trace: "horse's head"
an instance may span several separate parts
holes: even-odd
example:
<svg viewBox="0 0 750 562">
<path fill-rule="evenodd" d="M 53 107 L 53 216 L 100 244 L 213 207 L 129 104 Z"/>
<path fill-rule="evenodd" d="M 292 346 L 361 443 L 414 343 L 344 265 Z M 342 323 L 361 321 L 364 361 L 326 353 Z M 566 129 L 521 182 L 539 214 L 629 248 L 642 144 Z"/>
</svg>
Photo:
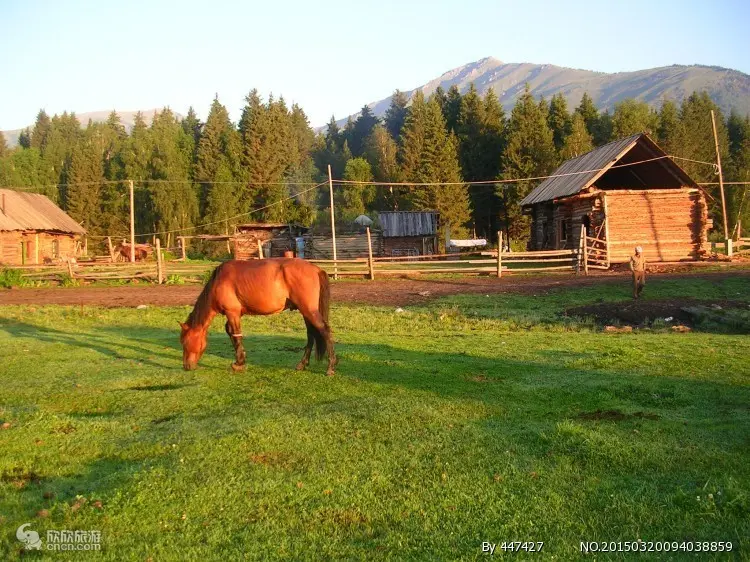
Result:
<svg viewBox="0 0 750 562">
<path fill-rule="evenodd" d="M 206 331 L 201 327 L 191 327 L 185 323 L 180 323 L 181 329 L 180 341 L 183 347 L 183 365 L 184 369 L 189 371 L 195 369 L 207 346 L 207 340 Z"/>
</svg>

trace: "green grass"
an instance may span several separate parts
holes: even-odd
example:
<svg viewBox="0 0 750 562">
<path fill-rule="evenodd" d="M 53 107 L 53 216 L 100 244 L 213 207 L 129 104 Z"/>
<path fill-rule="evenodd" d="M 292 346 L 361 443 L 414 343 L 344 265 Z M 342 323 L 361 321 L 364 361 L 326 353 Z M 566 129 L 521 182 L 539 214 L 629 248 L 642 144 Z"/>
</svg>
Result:
<svg viewBox="0 0 750 562">
<path fill-rule="evenodd" d="M 481 542 L 543 540 L 545 558 L 575 559 L 582 540 L 732 540 L 736 557 L 750 557 L 750 342 L 746 336 L 704 331 L 678 334 L 659 329 L 606 335 L 589 320 L 565 318 L 564 309 L 583 304 L 626 299 L 628 288 L 611 285 L 529 295 L 453 296 L 397 315 L 391 307 L 338 306 L 331 312 L 341 360 L 336 378 L 326 378 L 320 362 L 303 374 L 292 371 L 304 343 L 302 320 L 297 313 L 243 320 L 249 365 L 243 374 L 230 373 L 231 348 L 219 320 L 214 323 L 208 351 L 198 371 L 182 372 L 177 321 L 185 318 L 188 308 L 109 309 L 70 307 L 3 307 L 0 311 L 0 426 L 0 479 L 0 559 L 19 558 L 15 529 L 27 521 L 43 536 L 47 529 L 98 529 L 103 536 L 102 560 L 369 559 L 449 560 L 483 558 Z M 649 299 L 686 295 L 750 301 L 747 281 L 652 281 L 647 288 Z M 617 411 L 613 419 L 596 420 L 586 413 Z M 36 558 L 65 559 L 63 553 L 44 553 Z"/>
</svg>

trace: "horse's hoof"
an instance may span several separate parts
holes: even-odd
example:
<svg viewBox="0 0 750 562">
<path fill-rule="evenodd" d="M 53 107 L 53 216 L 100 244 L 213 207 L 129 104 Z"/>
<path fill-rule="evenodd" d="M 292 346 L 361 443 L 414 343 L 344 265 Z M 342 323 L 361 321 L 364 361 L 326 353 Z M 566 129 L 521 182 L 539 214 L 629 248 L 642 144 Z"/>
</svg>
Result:
<svg viewBox="0 0 750 562">
<path fill-rule="evenodd" d="M 301 362 L 297 364 L 295 368 L 296 371 L 303 371 L 305 370 L 307 365 Z"/>
<path fill-rule="evenodd" d="M 245 366 L 244 364 L 240 365 L 237 364 L 232 362 L 231 367 L 234 372 L 240 372 L 245 370 Z"/>
<path fill-rule="evenodd" d="M 331 377 L 335 375 L 335 374 L 334 370 L 331 369 L 326 372 L 326 376 Z"/>
</svg>

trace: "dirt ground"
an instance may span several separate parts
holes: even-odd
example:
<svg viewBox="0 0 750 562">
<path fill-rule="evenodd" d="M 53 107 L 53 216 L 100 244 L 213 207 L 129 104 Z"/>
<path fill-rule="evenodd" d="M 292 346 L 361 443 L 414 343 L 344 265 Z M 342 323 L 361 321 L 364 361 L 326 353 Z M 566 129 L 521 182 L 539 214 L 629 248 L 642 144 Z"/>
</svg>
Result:
<svg viewBox="0 0 750 562">
<path fill-rule="evenodd" d="M 354 303 L 378 305 L 403 306 L 424 303 L 442 296 L 457 294 L 495 294 L 504 293 L 541 294 L 561 288 L 590 286 L 604 283 L 630 285 L 630 276 L 625 270 L 592 274 L 587 277 L 570 274 L 522 275 L 505 275 L 500 279 L 493 277 L 434 278 L 428 279 L 413 278 L 383 279 L 372 281 L 332 281 L 332 302 L 337 303 Z M 110 307 L 134 307 L 139 305 L 164 306 L 193 305 L 202 287 L 195 285 L 172 286 L 139 284 L 130 286 L 94 287 L 0 289 L 0 306 L 21 304 L 94 305 Z M 668 270 L 664 272 L 651 272 L 648 278 L 702 278 L 719 280 L 725 278 L 744 278 L 750 281 L 750 270 L 710 272 L 693 271 L 688 273 L 681 271 Z M 663 310 L 665 316 L 674 316 L 673 308 Z M 598 316 L 597 311 L 591 310 L 591 314 Z M 639 303 L 633 305 L 637 311 Z"/>
<path fill-rule="evenodd" d="M 709 299 L 711 300 L 700 300 L 691 298 L 642 300 L 616 303 L 605 303 L 582 306 L 569 309 L 565 312 L 571 316 L 589 316 L 594 318 L 600 323 L 605 324 L 618 323 L 633 326 L 647 326 L 652 324 L 655 320 L 671 318 L 667 323 L 671 325 L 693 326 L 694 316 L 684 310 L 689 307 L 706 307 L 721 310 L 740 308 L 747 309 L 749 304 L 737 301 Z"/>
</svg>

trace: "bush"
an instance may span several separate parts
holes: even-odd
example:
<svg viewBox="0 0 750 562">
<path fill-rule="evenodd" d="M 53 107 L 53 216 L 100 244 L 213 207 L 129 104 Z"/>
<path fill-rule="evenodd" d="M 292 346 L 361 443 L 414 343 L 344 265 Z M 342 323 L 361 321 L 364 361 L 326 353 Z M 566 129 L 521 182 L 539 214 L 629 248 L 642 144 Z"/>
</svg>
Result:
<svg viewBox="0 0 750 562">
<path fill-rule="evenodd" d="M 0 287 L 7 288 L 24 286 L 26 283 L 22 275 L 22 271 L 17 269 L 3 268 L 0 272 Z"/>
<path fill-rule="evenodd" d="M 172 274 L 174 275 L 169 275 L 165 281 L 165 284 L 170 285 L 183 285 L 185 282 L 183 278 L 179 275 L 178 275 Z"/>
<path fill-rule="evenodd" d="M 60 275 L 60 285 L 63 287 L 69 287 L 78 286 L 78 281 L 72 277 L 67 272 Z"/>
</svg>

